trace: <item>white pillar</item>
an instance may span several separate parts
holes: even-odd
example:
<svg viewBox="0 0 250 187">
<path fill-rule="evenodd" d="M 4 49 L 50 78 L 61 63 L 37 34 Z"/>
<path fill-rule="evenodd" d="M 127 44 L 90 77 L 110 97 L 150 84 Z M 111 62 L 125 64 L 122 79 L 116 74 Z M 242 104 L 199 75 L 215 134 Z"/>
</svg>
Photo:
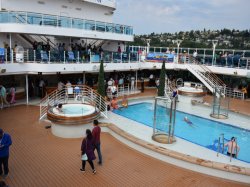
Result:
<svg viewBox="0 0 250 187">
<path fill-rule="evenodd" d="M 9 46 L 11 50 L 12 48 L 12 36 L 10 32 L 9 37 Z"/>
<path fill-rule="evenodd" d="M 136 86 L 135 84 L 135 90 L 137 90 L 137 85 L 138 75 L 138 71 L 136 69 L 136 78 L 135 82 Z"/>
<path fill-rule="evenodd" d="M 86 81 L 85 80 L 85 72 L 83 72 L 83 84 L 84 86 Z"/>
<path fill-rule="evenodd" d="M 29 102 L 29 93 L 28 89 L 29 91 L 28 78 L 28 74 L 24 75 L 26 76 L 26 103 L 28 106 Z"/>
<path fill-rule="evenodd" d="M 215 49 L 218 42 L 218 40 L 212 40 L 213 48 L 213 52 L 212 63 L 212 67 L 214 65 L 215 53 Z"/>
</svg>

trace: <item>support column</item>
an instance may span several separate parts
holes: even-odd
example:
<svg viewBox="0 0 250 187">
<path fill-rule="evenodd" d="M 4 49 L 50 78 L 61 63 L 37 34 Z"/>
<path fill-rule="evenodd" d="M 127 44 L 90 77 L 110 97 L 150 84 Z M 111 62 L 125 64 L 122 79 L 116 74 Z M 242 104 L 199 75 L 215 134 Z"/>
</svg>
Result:
<svg viewBox="0 0 250 187">
<path fill-rule="evenodd" d="M 28 74 L 24 75 L 26 76 L 26 105 L 30 104 L 29 103 L 29 91 L 28 78 Z"/>
<path fill-rule="evenodd" d="M 137 90 L 137 86 L 138 76 L 138 71 L 136 69 L 136 77 L 135 84 L 136 82 L 135 89 L 136 90 Z"/>
<path fill-rule="evenodd" d="M 12 64 L 13 62 L 13 57 L 14 53 L 13 55 L 12 44 L 12 36 L 10 32 L 9 37 L 9 44 L 10 52 L 9 56 L 10 54 L 10 60 Z"/>
<path fill-rule="evenodd" d="M 86 81 L 85 80 L 85 72 L 83 72 L 83 84 L 84 86 Z"/>
</svg>

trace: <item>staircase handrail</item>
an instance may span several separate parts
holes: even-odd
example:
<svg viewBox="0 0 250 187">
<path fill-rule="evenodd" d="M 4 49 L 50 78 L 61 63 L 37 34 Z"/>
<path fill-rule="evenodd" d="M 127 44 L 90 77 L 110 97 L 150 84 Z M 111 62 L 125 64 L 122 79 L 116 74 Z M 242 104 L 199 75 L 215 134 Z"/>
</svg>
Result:
<svg viewBox="0 0 250 187">
<path fill-rule="evenodd" d="M 80 92 L 84 98 L 84 100 L 99 109 L 100 113 L 105 117 L 107 118 L 107 107 L 106 102 L 104 97 L 103 97 L 97 92 L 91 88 L 85 85 L 73 85 L 72 86 L 73 91 L 76 86 L 78 86 L 79 87 L 81 92 Z M 41 99 L 40 104 L 40 120 L 46 115 L 48 110 L 52 107 L 61 102 L 66 102 L 70 94 L 67 94 L 68 89 L 66 86 L 63 90 L 59 91 L 56 89 L 52 92 Z M 79 93 L 76 93 L 74 90 L 73 92 L 74 96 Z"/>
<path fill-rule="evenodd" d="M 216 80 L 219 84 L 217 84 L 217 85 L 225 87 L 227 85 L 215 74 L 206 66 L 194 58 L 195 57 L 190 56 L 191 61 L 192 59 L 192 64 L 196 64 L 201 66 L 200 67 L 205 71 L 203 72 L 209 74 L 210 78 L 212 78 Z"/>
</svg>

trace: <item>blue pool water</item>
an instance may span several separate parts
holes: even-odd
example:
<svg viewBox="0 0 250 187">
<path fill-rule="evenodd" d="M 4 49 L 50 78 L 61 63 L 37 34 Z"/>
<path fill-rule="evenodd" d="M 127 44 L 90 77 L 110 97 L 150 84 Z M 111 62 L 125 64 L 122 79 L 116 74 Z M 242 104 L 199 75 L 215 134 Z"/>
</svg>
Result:
<svg viewBox="0 0 250 187">
<path fill-rule="evenodd" d="M 237 137 L 237 142 L 240 147 L 240 151 L 237 159 L 250 163 L 250 147 L 249 149 L 250 141 L 250 131 L 243 129 L 234 127 L 230 125 L 203 118 L 185 113 L 177 111 L 176 117 L 175 132 L 175 136 L 186 140 L 191 142 L 213 150 L 217 150 L 216 143 L 220 134 L 224 133 L 224 137 L 229 140 L 232 136 Z M 128 108 L 120 110 L 114 110 L 114 114 L 115 113 L 133 120 L 141 123 L 148 126 L 153 127 L 153 105 L 150 103 L 144 103 L 146 102 L 138 104 L 130 105 Z M 166 110 L 162 107 L 157 107 L 157 113 L 163 115 L 161 121 L 167 121 L 166 116 Z M 189 125 L 183 120 L 186 115 L 193 124 L 193 126 Z M 162 130 L 166 130 L 165 128 L 159 127 Z"/>
</svg>

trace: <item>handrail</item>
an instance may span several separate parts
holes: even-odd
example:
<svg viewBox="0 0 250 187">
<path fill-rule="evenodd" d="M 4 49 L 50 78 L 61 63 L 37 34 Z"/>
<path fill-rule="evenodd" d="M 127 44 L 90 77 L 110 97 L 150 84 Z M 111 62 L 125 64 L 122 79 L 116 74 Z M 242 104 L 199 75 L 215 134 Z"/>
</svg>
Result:
<svg viewBox="0 0 250 187">
<path fill-rule="evenodd" d="M 46 115 L 48 110 L 52 107 L 59 103 L 64 102 L 64 103 L 69 101 L 68 99 L 70 95 L 73 95 L 74 97 L 79 96 L 75 94 L 81 94 L 82 99 L 84 97 L 84 102 L 90 103 L 90 104 L 96 106 L 94 107 L 98 108 L 102 115 L 107 118 L 107 106 L 105 102 L 105 100 L 101 95 L 91 88 L 85 85 L 72 85 L 72 87 L 65 87 L 63 90 L 58 91 L 57 89 L 52 92 L 41 100 L 40 105 L 40 120 Z M 80 90 L 76 91 L 75 87 L 78 86 Z M 69 92 L 69 88 L 73 92 L 71 93 Z"/>
<path fill-rule="evenodd" d="M 40 38 L 43 42 L 48 42 L 49 40 L 49 44 L 50 42 L 53 46 L 52 47 L 53 49 L 57 49 L 55 48 L 56 44 L 55 44 L 51 41 L 45 36 L 44 35 L 45 39 L 45 40 L 41 37 L 43 36 L 36 35 L 35 36 Z M 24 16 L 22 15 L 17 15 L 14 17 L 20 21 L 25 24 L 26 23 L 31 24 L 29 21 L 22 17 Z M 23 19 L 23 20 L 19 19 L 19 17 Z"/>
<path fill-rule="evenodd" d="M 43 20 L 46 19 L 51 19 L 55 21 L 55 24 L 52 25 L 55 27 L 62 27 L 80 29 L 92 30 L 96 31 L 107 32 L 111 32 L 121 34 L 129 35 L 133 35 L 133 27 L 124 25 L 110 23 L 108 22 L 104 22 L 92 20 L 89 20 L 77 18 L 62 16 L 52 15 L 48 14 L 44 14 L 32 12 L 16 11 L 0 11 L 0 16 L 4 16 L 1 14 L 7 13 L 8 18 L 7 22 L 11 22 L 9 18 L 10 14 L 18 14 L 22 13 L 27 15 L 26 18 L 27 20 L 27 17 L 33 17 L 41 20 L 40 24 L 36 23 L 33 24 L 42 26 L 44 25 L 47 26 L 44 22 Z M 66 25 L 61 24 L 63 20 L 64 21 L 66 21 Z M 105 25 L 112 26 L 111 30 Z M 6 21 L 4 19 L 0 19 L 0 20 L 4 20 L 4 24 Z M 26 24 L 31 24 L 26 21 L 25 25 Z M 76 23 L 80 23 L 78 24 L 76 26 Z M 122 27 L 124 29 L 119 29 Z M 48 17 L 51 16 L 50 18 Z"/>
<path fill-rule="evenodd" d="M 220 153 L 224 153 L 224 147 L 225 149 L 224 143 L 225 145 L 224 138 L 224 133 L 223 133 L 219 135 L 218 140 L 217 156 L 218 158 L 219 154 Z M 222 142 L 222 150 L 221 148 L 220 144 L 221 146 L 221 144 L 221 140 Z"/>
</svg>

